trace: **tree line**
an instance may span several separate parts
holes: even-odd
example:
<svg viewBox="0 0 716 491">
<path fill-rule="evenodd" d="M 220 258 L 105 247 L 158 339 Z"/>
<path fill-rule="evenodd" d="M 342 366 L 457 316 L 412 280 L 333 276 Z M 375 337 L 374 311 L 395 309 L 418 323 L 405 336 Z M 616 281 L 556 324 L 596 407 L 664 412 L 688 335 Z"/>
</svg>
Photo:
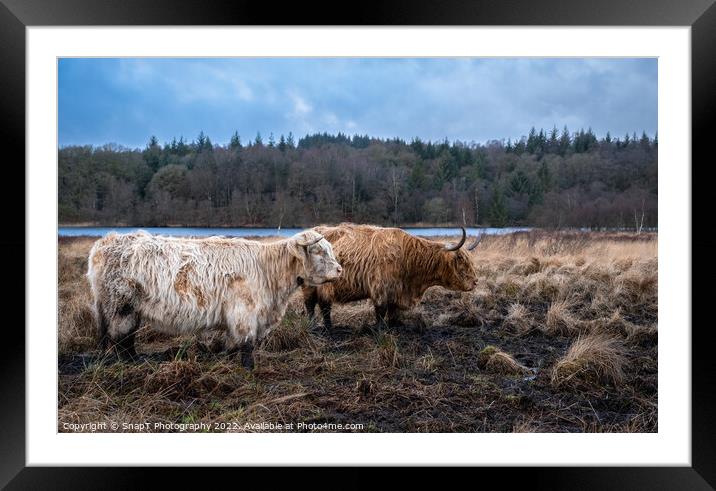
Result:
<svg viewBox="0 0 716 491">
<path fill-rule="evenodd" d="M 64 224 L 87 223 L 110 226 L 233 226 L 302 227 L 347 221 L 387 225 L 428 224 L 459 224 L 502 227 L 514 225 L 552 227 L 633 228 L 657 226 L 657 137 L 631 135 L 597 138 L 590 128 L 572 133 L 565 127 L 562 131 L 531 128 L 528 135 L 516 140 L 476 143 L 372 138 L 368 136 L 320 133 L 295 140 L 293 135 L 263 138 L 260 134 L 245 144 L 236 132 L 227 145 L 215 145 L 203 132 L 190 142 L 180 138 L 162 144 L 152 136 L 143 150 L 111 144 L 99 146 L 67 146 L 59 148 L 59 222 Z"/>
</svg>

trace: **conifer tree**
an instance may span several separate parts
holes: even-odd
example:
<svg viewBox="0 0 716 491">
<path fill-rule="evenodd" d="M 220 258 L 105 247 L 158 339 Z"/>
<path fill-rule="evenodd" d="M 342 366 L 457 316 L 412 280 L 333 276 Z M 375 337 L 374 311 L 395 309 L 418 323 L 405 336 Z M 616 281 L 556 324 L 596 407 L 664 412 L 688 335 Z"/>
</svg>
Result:
<svg viewBox="0 0 716 491">
<path fill-rule="evenodd" d="M 559 142 L 559 147 L 558 152 L 561 156 L 565 155 L 571 144 L 571 140 L 569 131 L 566 125 L 565 125 L 562 132 Z"/>
<path fill-rule="evenodd" d="M 236 150 L 242 148 L 240 136 L 236 130 L 231 137 L 229 147 L 232 150 Z"/>
<path fill-rule="evenodd" d="M 494 189 L 489 211 L 491 227 L 502 227 L 506 225 L 507 221 L 507 210 L 504 196 L 501 187 L 498 183 Z"/>
</svg>

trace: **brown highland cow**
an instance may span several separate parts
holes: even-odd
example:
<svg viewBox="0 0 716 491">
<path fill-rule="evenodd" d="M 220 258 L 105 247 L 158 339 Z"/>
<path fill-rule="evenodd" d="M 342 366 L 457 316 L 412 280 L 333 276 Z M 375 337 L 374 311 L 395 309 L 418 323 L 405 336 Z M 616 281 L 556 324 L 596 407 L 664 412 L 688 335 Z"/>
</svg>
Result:
<svg viewBox="0 0 716 491">
<path fill-rule="evenodd" d="M 413 236 L 400 229 L 344 223 L 334 227 L 319 226 L 312 229 L 324 236 L 332 245 L 336 257 L 343 268 L 342 276 L 332 283 L 318 286 L 304 286 L 302 291 L 308 316 L 313 318 L 316 304 L 320 307 L 326 329 L 331 327 L 331 303 L 346 303 L 370 298 L 374 304 L 377 323 L 397 324 L 400 311 L 408 309 L 415 305 L 429 287 L 437 285 L 456 291 L 469 291 L 475 288 L 477 281 L 476 273 L 468 252 L 477 246 L 479 238 L 463 250 L 467 232 L 462 227 L 462 237 L 458 244 L 446 244 Z"/>
</svg>

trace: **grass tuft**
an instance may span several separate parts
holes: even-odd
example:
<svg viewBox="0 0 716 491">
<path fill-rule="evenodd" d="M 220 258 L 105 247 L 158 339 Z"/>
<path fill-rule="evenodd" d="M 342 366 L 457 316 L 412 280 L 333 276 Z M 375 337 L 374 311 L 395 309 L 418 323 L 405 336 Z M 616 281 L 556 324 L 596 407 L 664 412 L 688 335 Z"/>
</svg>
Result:
<svg viewBox="0 0 716 491">
<path fill-rule="evenodd" d="M 616 338 L 601 334 L 578 337 L 571 345 L 564 356 L 556 363 L 552 370 L 551 381 L 553 385 L 560 386 L 579 381 L 595 384 L 611 383 L 617 385 L 622 383 L 624 379 L 624 372 L 623 368 L 626 363 L 626 351 L 621 341 Z"/>
<path fill-rule="evenodd" d="M 400 368 L 403 364 L 403 358 L 399 350 L 398 345 L 397 337 L 396 335 L 383 332 L 379 332 L 375 337 L 376 347 L 374 351 L 374 357 L 378 366 L 389 368 Z"/>
<path fill-rule="evenodd" d="M 518 335 L 524 335 L 533 329 L 533 324 L 532 324 L 534 317 L 526 307 L 519 303 L 512 303 L 508 309 L 507 315 L 505 318 L 505 325 L 514 330 Z"/>
<path fill-rule="evenodd" d="M 566 300 L 561 300 L 551 303 L 547 311 L 546 318 L 543 330 L 546 334 L 562 336 L 573 336 L 579 333 L 579 320 L 572 315 L 570 311 L 570 303 Z"/>
<path fill-rule="evenodd" d="M 288 312 L 281 322 L 268 336 L 262 343 L 262 349 L 271 352 L 281 352 L 304 348 L 311 349 L 315 349 L 319 341 L 311 333 L 311 321 L 306 317 L 293 312 Z"/>
<path fill-rule="evenodd" d="M 491 345 L 488 345 L 479 352 L 478 357 L 478 366 L 488 372 L 503 375 L 523 375 L 529 372 L 529 369 L 519 363 L 510 355 Z"/>
</svg>

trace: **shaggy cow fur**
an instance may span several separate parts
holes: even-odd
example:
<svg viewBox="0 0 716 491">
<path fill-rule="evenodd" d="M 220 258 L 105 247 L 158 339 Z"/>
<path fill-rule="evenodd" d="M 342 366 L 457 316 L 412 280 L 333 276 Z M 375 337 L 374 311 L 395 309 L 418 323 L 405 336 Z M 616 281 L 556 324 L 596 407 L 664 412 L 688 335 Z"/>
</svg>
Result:
<svg viewBox="0 0 716 491">
<path fill-rule="evenodd" d="M 206 328 L 227 327 L 229 332 L 229 348 L 237 349 L 244 344 L 244 363 L 252 365 L 252 344 L 264 337 L 279 323 L 285 312 L 290 295 L 301 285 L 319 285 L 336 279 L 341 271 L 329 242 L 316 232 L 309 230 L 277 242 L 263 243 L 236 238 L 179 238 L 154 236 L 142 231 L 125 235 L 111 233 L 96 242 L 89 255 L 87 275 L 93 294 L 101 347 L 106 348 L 109 340 L 114 341 L 125 355 L 135 357 L 134 333 L 143 320 L 158 330 L 177 334 Z"/>
<path fill-rule="evenodd" d="M 427 288 L 436 285 L 459 291 L 473 290 L 477 282 L 476 272 L 466 249 L 448 250 L 445 244 L 413 236 L 400 229 L 345 223 L 334 227 L 320 226 L 313 229 L 331 242 L 338 260 L 345 270 L 338 281 L 316 287 L 304 286 L 302 291 L 307 312 L 313 318 L 316 303 L 320 306 L 326 328 L 331 326 L 330 310 L 332 302 L 343 303 L 370 298 L 374 303 L 377 322 L 397 323 L 400 310 L 408 309 L 419 301 Z"/>
</svg>

